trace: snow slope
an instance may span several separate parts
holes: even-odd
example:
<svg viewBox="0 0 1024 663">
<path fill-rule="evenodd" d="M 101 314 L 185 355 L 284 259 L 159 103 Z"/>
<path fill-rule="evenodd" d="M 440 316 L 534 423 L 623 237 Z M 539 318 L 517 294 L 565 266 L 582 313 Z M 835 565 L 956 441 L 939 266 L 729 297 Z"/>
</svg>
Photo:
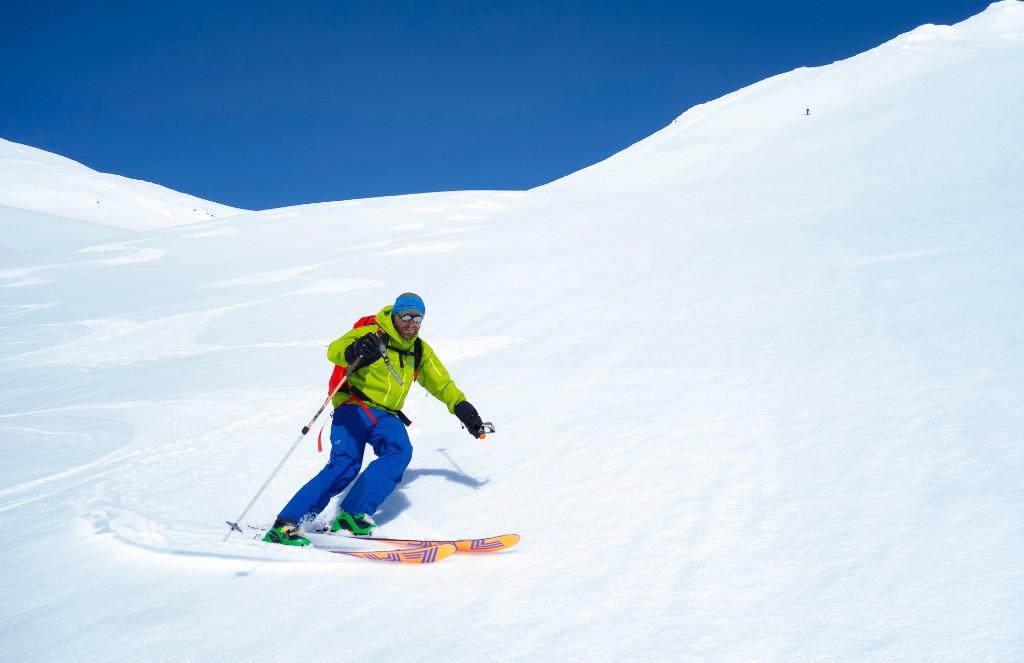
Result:
<svg viewBox="0 0 1024 663">
<path fill-rule="evenodd" d="M 68 244 L 97 242 L 126 234 L 125 230 L 107 225 L 41 212 L 0 205 L 0 257 L 7 253 L 40 250 Z"/>
<path fill-rule="evenodd" d="M 98 239 L 102 235 L 126 234 L 125 231 L 143 231 L 163 228 L 237 214 L 243 210 L 204 200 L 149 183 L 94 171 L 72 160 L 42 150 L 0 139 L 0 229 L 4 238 L 0 250 L 31 250 Z"/>
<path fill-rule="evenodd" d="M 1005 0 L 958 26 L 927 26 L 847 61 L 773 78 L 687 112 L 663 131 L 601 164 L 530 192 L 452 192 L 312 205 L 236 215 L 76 248 L 12 256 L 0 271 L 0 376 L 0 523 L 10 535 L 0 549 L 0 633 L 11 660 L 100 660 L 114 651 L 129 659 L 330 660 L 1018 660 L 1024 657 L 1024 446 L 1024 339 L 1021 172 L 1024 3 Z M 497 434 L 476 442 L 422 390 L 407 401 L 416 453 L 402 486 L 378 514 L 385 533 L 400 536 L 471 536 L 517 531 L 524 541 L 509 553 L 401 568 L 222 537 L 321 402 L 329 372 L 323 345 L 406 289 L 423 294 L 429 311 L 422 331 Z M 325 460 L 312 438 L 301 445 L 253 509 L 249 522 L 263 525 Z"/>
</svg>

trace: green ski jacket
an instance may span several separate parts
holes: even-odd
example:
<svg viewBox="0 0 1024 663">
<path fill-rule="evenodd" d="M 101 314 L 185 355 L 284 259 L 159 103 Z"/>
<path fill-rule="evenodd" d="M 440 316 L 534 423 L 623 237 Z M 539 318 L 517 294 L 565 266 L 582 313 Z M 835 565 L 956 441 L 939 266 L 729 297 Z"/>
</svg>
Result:
<svg viewBox="0 0 1024 663">
<path fill-rule="evenodd" d="M 379 360 L 366 367 L 357 368 L 353 374 L 349 376 L 347 384 L 354 386 L 365 394 L 369 400 L 366 405 L 394 413 L 401 409 L 414 381 L 414 367 L 413 352 L 416 338 L 404 340 L 394 326 L 391 314 L 392 306 L 386 306 L 376 316 L 376 324 L 355 328 L 330 344 L 327 352 L 328 360 L 340 366 L 347 366 L 344 354 L 348 346 L 364 335 L 378 333 L 381 329 L 387 334 L 388 358 L 392 366 L 401 377 L 404 385 L 399 385 L 383 361 Z M 446 405 L 451 414 L 459 402 L 466 400 L 464 393 L 460 391 L 430 346 L 421 339 L 422 352 L 418 381 L 428 392 Z M 347 394 L 339 392 L 332 401 L 335 408 L 351 397 Z"/>
</svg>

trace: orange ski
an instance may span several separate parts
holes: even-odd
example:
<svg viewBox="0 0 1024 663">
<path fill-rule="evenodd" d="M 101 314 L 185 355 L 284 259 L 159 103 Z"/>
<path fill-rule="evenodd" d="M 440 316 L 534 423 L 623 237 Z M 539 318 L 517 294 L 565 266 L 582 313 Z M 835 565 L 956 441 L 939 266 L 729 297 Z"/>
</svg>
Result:
<svg viewBox="0 0 1024 663">
<path fill-rule="evenodd" d="M 456 546 L 449 544 L 434 544 L 409 549 L 366 551 L 354 551 L 326 550 L 329 552 L 357 557 L 370 560 L 417 564 L 432 563 L 448 557 L 456 552 Z"/>
<path fill-rule="evenodd" d="M 423 540 L 384 538 L 372 537 L 358 537 L 362 539 L 392 544 L 422 547 L 427 546 L 438 546 L 442 545 L 453 546 L 456 551 L 472 553 L 488 553 L 507 549 L 517 544 L 522 538 L 516 534 L 508 534 L 498 536 L 475 539 L 447 540 Z"/>
</svg>

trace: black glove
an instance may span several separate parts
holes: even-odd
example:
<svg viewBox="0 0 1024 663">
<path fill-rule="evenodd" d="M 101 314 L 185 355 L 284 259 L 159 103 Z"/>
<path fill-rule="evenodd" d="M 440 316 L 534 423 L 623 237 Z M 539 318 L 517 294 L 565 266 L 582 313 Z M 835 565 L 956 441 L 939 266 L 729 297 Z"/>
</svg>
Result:
<svg viewBox="0 0 1024 663">
<path fill-rule="evenodd" d="M 381 345 L 380 339 L 373 333 L 362 336 L 347 347 L 344 353 L 345 361 L 351 366 L 358 357 L 360 360 L 359 368 L 361 368 L 370 364 L 382 358 Z"/>
<path fill-rule="evenodd" d="M 479 439 L 483 429 L 483 423 L 481 418 L 476 409 L 467 401 L 463 401 L 455 405 L 453 411 L 471 435 Z"/>
</svg>

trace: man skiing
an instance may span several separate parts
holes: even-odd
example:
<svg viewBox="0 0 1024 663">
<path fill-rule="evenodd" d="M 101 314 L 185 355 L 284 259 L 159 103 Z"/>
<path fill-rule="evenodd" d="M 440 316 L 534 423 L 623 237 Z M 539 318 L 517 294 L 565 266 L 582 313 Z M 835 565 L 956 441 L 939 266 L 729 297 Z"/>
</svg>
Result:
<svg viewBox="0 0 1024 663">
<path fill-rule="evenodd" d="M 447 406 L 473 436 L 479 438 L 486 430 L 477 410 L 467 401 L 433 351 L 418 335 L 425 312 L 423 300 L 415 293 L 400 294 L 392 306 L 385 306 L 367 325 L 358 326 L 330 344 L 326 356 L 336 365 L 352 369 L 345 384 L 332 400 L 335 407 L 330 433 L 331 447 L 330 460 L 323 469 L 300 489 L 282 510 L 263 540 L 267 542 L 304 546 L 311 542 L 299 532 L 300 523 L 316 516 L 355 479 L 351 489 L 342 502 L 340 514 L 332 521 L 331 531 L 343 530 L 359 536 L 370 536 L 376 526 L 371 516 L 399 484 L 412 456 L 412 447 L 406 429 L 408 422 L 401 408 L 413 382 L 418 381 L 431 394 Z M 377 457 L 359 475 L 366 443 L 370 445 Z"/>
</svg>

